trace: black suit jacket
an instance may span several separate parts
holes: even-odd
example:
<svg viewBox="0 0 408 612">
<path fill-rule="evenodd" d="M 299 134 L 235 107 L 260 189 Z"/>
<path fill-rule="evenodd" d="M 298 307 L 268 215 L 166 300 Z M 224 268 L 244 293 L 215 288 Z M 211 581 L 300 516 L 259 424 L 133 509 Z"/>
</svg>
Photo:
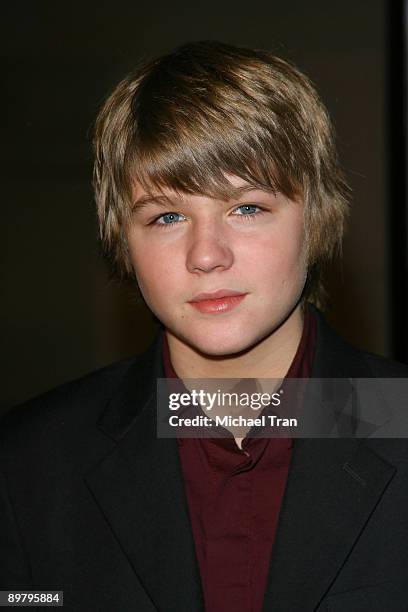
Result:
<svg viewBox="0 0 408 612">
<path fill-rule="evenodd" d="M 199 573 L 175 439 L 156 439 L 155 402 L 156 377 L 164 377 L 161 356 L 161 333 L 151 348 L 141 357 L 123 361 L 58 388 L 8 413 L 1 426 L 0 547 L 0 589 L 64 589 L 64 609 L 68 611 L 145 612 L 196 612 L 204 610 Z M 264 611 L 399 612 L 408 611 L 408 442 L 404 439 L 300 439 L 296 439 L 271 562 L 264 606 Z M 341 341 L 318 314 L 317 348 L 312 373 L 315 377 L 408 377 L 408 367 L 357 350 Z"/>
</svg>

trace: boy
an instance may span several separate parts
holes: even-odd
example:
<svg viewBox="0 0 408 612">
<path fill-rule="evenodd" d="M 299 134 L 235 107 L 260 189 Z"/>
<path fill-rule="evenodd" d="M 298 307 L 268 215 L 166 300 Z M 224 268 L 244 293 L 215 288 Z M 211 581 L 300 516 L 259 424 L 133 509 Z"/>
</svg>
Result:
<svg viewBox="0 0 408 612">
<path fill-rule="evenodd" d="M 143 356 L 116 364 L 53 391 L 13 412 L 2 425 L 1 589 L 64 590 L 64 605 L 67 610 L 210 611 L 403 610 L 408 604 L 407 451 L 405 440 L 333 440 L 243 437 L 159 439 L 156 434 L 156 378 L 334 378 L 407 377 L 407 367 L 353 349 L 336 336 L 310 301 L 319 305 L 323 294 L 319 274 L 322 264 L 340 248 L 346 211 L 346 187 L 337 164 L 329 118 L 312 85 L 296 68 L 269 53 L 210 42 L 196 42 L 142 65 L 116 88 L 99 114 L 95 132 L 95 188 L 102 242 L 118 273 L 134 278 L 146 302 L 163 326 L 153 346 Z"/>
</svg>

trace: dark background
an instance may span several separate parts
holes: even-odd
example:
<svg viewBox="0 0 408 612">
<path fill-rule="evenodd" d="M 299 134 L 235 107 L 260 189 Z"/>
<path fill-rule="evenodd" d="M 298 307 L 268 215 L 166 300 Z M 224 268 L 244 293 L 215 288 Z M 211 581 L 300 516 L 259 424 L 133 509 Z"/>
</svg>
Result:
<svg viewBox="0 0 408 612">
<path fill-rule="evenodd" d="M 406 314 L 406 289 L 404 104 L 402 2 L 381 0 L 260 1 L 239 2 L 212 0 L 204 2 L 17 2 L 7 9 L 0 43 L 4 83 L 1 145 L 3 244 L 2 289 L 3 340 L 2 345 L 3 407 L 9 406 L 115 360 L 144 350 L 156 331 L 152 318 L 130 289 L 110 280 L 107 268 L 99 256 L 96 223 L 91 187 L 90 129 L 103 98 L 141 56 L 163 53 L 188 40 L 216 39 L 235 44 L 268 48 L 294 62 L 314 80 L 335 122 L 342 163 L 353 191 L 353 210 L 344 250 L 344 264 L 333 269 L 329 281 L 333 305 L 327 317 L 347 339 L 365 349 L 403 360 L 407 359 Z"/>
</svg>

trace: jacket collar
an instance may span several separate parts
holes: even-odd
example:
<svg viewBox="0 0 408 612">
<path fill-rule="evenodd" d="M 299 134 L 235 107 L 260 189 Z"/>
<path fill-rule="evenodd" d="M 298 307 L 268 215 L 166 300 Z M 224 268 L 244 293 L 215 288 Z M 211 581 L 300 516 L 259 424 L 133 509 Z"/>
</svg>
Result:
<svg viewBox="0 0 408 612">
<path fill-rule="evenodd" d="M 316 348 L 311 375 L 314 378 L 368 378 L 372 376 L 361 352 L 341 339 L 327 323 L 319 310 L 309 303 L 309 307 L 312 311 L 315 317 L 317 325 L 317 335 Z"/>
<path fill-rule="evenodd" d="M 165 377 L 162 359 L 163 330 L 160 328 L 153 343 L 145 353 L 132 362 L 114 395 L 109 401 L 98 422 L 98 427 L 107 435 L 114 440 L 119 441 L 128 431 L 150 405 L 155 402 L 157 379 Z"/>
</svg>

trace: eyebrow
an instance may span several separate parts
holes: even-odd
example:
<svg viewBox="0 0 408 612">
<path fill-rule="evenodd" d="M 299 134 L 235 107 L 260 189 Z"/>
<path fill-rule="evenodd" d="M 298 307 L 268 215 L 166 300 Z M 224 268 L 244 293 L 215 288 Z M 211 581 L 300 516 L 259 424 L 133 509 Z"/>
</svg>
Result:
<svg viewBox="0 0 408 612">
<path fill-rule="evenodd" d="M 166 206 L 170 204 L 174 205 L 176 201 L 181 203 L 181 200 L 176 200 L 164 195 L 146 195 L 137 199 L 132 205 L 132 211 L 140 210 L 150 204 L 154 204 L 162 206 Z"/>
<path fill-rule="evenodd" d="M 132 211 L 140 210 L 150 204 L 154 204 L 165 207 L 169 205 L 179 205 L 185 202 L 182 198 L 171 198 L 165 195 L 147 195 L 142 196 L 135 201 L 132 206 Z M 265 189 L 251 185 L 245 185 L 243 186 L 235 187 L 231 193 L 230 200 L 237 196 L 239 197 L 243 194 L 254 191 L 260 191 L 276 195 L 276 191 L 269 189 Z"/>
</svg>

